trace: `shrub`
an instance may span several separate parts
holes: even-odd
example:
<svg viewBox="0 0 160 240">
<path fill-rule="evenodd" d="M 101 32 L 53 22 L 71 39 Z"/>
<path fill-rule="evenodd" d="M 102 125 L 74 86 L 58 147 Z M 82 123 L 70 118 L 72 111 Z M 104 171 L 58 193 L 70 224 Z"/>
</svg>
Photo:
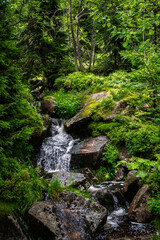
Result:
<svg viewBox="0 0 160 240">
<path fill-rule="evenodd" d="M 59 193 L 65 189 L 63 188 L 59 179 L 55 178 L 52 182 L 49 183 L 48 188 L 48 193 L 51 199 L 54 198 L 55 200 L 59 200 Z"/>
<path fill-rule="evenodd" d="M 107 167 L 101 166 L 96 170 L 93 170 L 94 175 L 101 181 L 105 181 L 109 179 L 108 178 L 109 175 L 106 168 Z"/>
<path fill-rule="evenodd" d="M 58 89 L 62 88 L 62 87 L 66 89 L 67 90 L 76 90 L 81 91 L 87 89 L 93 89 L 98 86 L 95 85 L 99 84 L 97 85 L 103 84 L 104 80 L 104 78 L 103 77 L 95 76 L 94 74 L 90 73 L 84 74 L 86 73 L 79 72 L 75 72 L 71 74 L 70 74 L 67 76 L 63 76 L 56 79 L 55 82 L 54 87 L 56 87 Z"/>
<path fill-rule="evenodd" d="M 3 158 L 4 162 L 0 161 L 1 165 L 0 176 L 0 198 L 2 202 L 6 202 L 9 207 L 11 203 L 12 203 L 15 209 L 19 209 L 18 210 L 23 212 L 28 208 L 30 207 L 32 203 L 39 200 L 41 196 L 43 189 L 45 189 L 45 181 L 42 180 L 44 179 L 40 179 L 35 170 L 30 167 L 21 164 L 16 160 L 18 159 L 8 158 L 9 159 Z"/>
<path fill-rule="evenodd" d="M 108 143 L 105 148 L 105 152 L 103 154 L 102 161 L 104 162 L 107 173 L 109 174 L 108 179 L 111 180 L 113 176 L 115 176 L 116 161 L 118 158 L 118 153 L 119 153 L 117 148 L 113 145 L 110 143 Z"/>
<path fill-rule="evenodd" d="M 160 193 L 159 189 L 160 181 L 160 154 L 156 154 L 155 156 L 155 160 L 152 160 L 135 157 L 133 156 L 127 164 L 129 169 L 132 170 L 134 169 L 137 170 L 137 175 L 139 174 L 141 178 L 141 182 L 149 184 L 152 188 L 152 192 L 153 194 L 149 202 L 148 201 L 149 207 L 149 208 L 153 210 L 156 214 L 160 215 Z M 126 162 L 124 161 L 120 161 L 117 165 L 124 164 L 125 166 Z"/>
<path fill-rule="evenodd" d="M 155 149 L 156 148 L 158 143 L 160 142 L 159 131 L 158 127 L 155 126 L 145 125 L 143 126 L 142 126 L 137 130 L 133 130 L 129 131 L 126 135 L 126 145 L 129 150 L 131 154 L 138 154 L 141 156 L 148 154 L 150 155 L 154 153 Z"/>
<path fill-rule="evenodd" d="M 58 90 L 60 91 L 54 92 L 46 92 L 47 96 L 52 95 L 50 96 L 54 96 L 56 100 L 57 114 L 59 118 L 67 119 L 73 117 L 78 111 L 80 109 L 83 95 L 79 93 L 74 91 L 70 92 L 65 92 L 65 90 L 63 89 Z"/>
</svg>

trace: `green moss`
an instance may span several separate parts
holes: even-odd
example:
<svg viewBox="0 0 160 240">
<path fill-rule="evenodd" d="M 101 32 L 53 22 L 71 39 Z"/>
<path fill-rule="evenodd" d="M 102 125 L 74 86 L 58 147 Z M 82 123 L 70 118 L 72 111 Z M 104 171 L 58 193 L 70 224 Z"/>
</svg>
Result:
<svg viewBox="0 0 160 240">
<path fill-rule="evenodd" d="M 93 111 L 93 110 L 98 103 L 99 100 L 93 99 L 90 100 L 84 103 L 85 107 L 83 108 L 80 114 L 82 117 L 86 117 L 91 115 Z"/>
<path fill-rule="evenodd" d="M 93 200 L 91 194 L 89 190 L 83 190 L 83 191 L 79 189 L 74 188 L 71 184 L 70 187 L 69 185 L 66 189 L 65 187 L 65 190 L 78 194 L 82 196 L 91 199 L 89 200 Z"/>
<path fill-rule="evenodd" d="M 48 95 L 50 96 L 47 95 L 46 97 L 45 95 L 43 99 L 47 99 L 51 101 L 55 101 L 56 100 L 54 96 Z"/>
<path fill-rule="evenodd" d="M 14 203 L 8 203 L 1 200 L 0 201 L 0 216 L 9 215 L 7 214 L 13 215 L 14 211 L 16 207 Z"/>
</svg>

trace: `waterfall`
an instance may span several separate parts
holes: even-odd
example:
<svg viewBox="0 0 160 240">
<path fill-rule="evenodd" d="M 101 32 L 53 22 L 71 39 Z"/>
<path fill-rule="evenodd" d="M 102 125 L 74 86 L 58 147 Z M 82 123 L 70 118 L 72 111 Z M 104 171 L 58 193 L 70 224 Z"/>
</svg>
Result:
<svg viewBox="0 0 160 240">
<path fill-rule="evenodd" d="M 51 137 L 45 138 L 43 142 L 39 153 L 37 157 L 37 166 L 43 166 L 45 171 L 48 172 L 52 172 L 61 170 L 62 171 L 69 171 L 70 167 L 71 152 L 74 142 L 74 141 L 71 135 L 68 135 L 65 131 L 63 121 L 61 121 L 60 125 L 59 123 L 56 119 L 52 119 L 51 133 Z"/>
</svg>

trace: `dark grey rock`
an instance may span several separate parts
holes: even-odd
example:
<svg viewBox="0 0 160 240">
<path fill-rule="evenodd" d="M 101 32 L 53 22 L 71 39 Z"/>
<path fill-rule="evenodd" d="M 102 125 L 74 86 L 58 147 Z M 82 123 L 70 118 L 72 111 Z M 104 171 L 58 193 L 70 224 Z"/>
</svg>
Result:
<svg viewBox="0 0 160 240">
<path fill-rule="evenodd" d="M 30 209 L 29 212 L 30 229 L 35 237 L 41 237 L 45 240 L 51 239 L 60 240 L 81 240 L 83 239 L 92 240 L 95 233 L 105 222 L 108 214 L 107 210 L 101 205 L 79 195 L 71 192 L 61 192 L 59 196 L 60 200 L 59 202 L 55 201 L 53 202 L 49 201 L 41 202 L 34 203 Z"/>
<path fill-rule="evenodd" d="M 44 113 L 48 113 L 50 116 L 54 116 L 55 113 L 57 109 L 56 106 L 56 101 L 54 97 L 53 96 L 49 96 L 47 97 L 46 97 L 43 99 L 41 104 L 42 110 Z"/>
<path fill-rule="evenodd" d="M 85 140 L 73 148 L 72 152 L 71 161 L 71 168 L 79 168 L 88 167 L 92 169 L 93 169 L 100 163 L 100 159 L 101 157 L 107 142 L 109 142 L 109 138 L 108 140 L 105 136 L 99 136 L 97 137 L 88 139 L 90 140 Z"/>
<path fill-rule="evenodd" d="M 137 171 L 135 170 L 133 170 L 129 172 L 126 179 L 124 183 L 124 194 L 128 202 L 130 203 L 138 191 L 139 189 L 139 182 L 140 178 L 139 174 L 138 176 L 135 175 Z"/>
<path fill-rule="evenodd" d="M 24 235 L 20 226 L 18 223 L 18 222 L 13 216 L 9 215 L 3 215 L 5 216 L 0 216 L 0 239 L 3 240 L 27 240 L 26 236 Z"/>
<path fill-rule="evenodd" d="M 63 239 L 59 237 L 62 237 L 57 217 L 54 211 L 53 210 L 53 205 L 50 201 L 46 201 L 44 202 L 38 202 L 33 204 L 28 213 L 29 219 L 29 224 L 30 230 L 35 238 L 41 237 L 45 240 L 50 239 Z"/>
<path fill-rule="evenodd" d="M 92 233 L 94 234 L 96 231 L 106 219 L 108 214 L 108 210 L 101 205 L 91 200 L 77 194 L 70 192 L 66 191 L 68 192 L 62 192 L 60 196 L 61 196 L 63 200 L 68 202 L 70 206 L 70 208 L 75 210 L 78 211 L 79 215 L 87 222 L 87 225 Z"/>
<path fill-rule="evenodd" d="M 152 212 L 149 210 L 147 202 L 148 202 L 150 197 L 151 197 L 151 189 L 149 185 L 145 184 L 139 190 L 132 201 L 129 208 L 128 215 L 132 221 L 135 221 L 141 223 L 145 223 L 151 221 L 151 220 L 153 217 Z"/>
<path fill-rule="evenodd" d="M 37 148 L 38 152 L 40 147 L 42 143 L 42 142 L 49 133 L 52 122 L 52 120 L 50 116 L 46 114 L 44 115 L 45 114 L 41 114 L 40 117 L 42 121 L 42 127 L 41 131 L 37 132 L 34 132 L 31 137 L 30 141 L 29 141 L 31 145 L 33 145 L 36 150 Z"/>
</svg>

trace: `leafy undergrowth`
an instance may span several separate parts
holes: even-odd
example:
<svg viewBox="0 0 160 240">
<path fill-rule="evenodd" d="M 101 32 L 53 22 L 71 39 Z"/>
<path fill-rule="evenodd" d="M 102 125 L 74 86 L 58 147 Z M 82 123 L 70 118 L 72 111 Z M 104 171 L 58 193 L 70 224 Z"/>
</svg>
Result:
<svg viewBox="0 0 160 240">
<path fill-rule="evenodd" d="M 141 175 L 143 183 L 149 183 L 153 190 L 153 197 L 150 202 L 150 206 L 156 214 L 160 215 L 160 209 L 159 205 L 160 199 L 159 187 L 160 181 L 159 161 L 160 147 L 160 85 L 156 83 L 159 81 L 158 72 L 155 74 L 156 84 L 152 76 L 148 73 L 144 66 L 143 68 L 131 72 L 117 71 L 106 77 L 99 76 L 89 73 L 88 74 L 77 72 L 56 79 L 54 87 L 56 88 L 58 92 L 65 91 L 66 95 L 72 94 L 72 91 L 75 91 L 84 97 L 80 99 L 83 105 L 83 100 L 93 93 L 104 91 L 109 93 L 110 97 L 96 105 L 96 107 L 92 108 L 92 120 L 88 127 L 92 132 L 92 136 L 106 135 L 111 140 L 111 144 L 107 146 L 99 168 L 94 171 L 95 175 L 102 181 L 113 179 L 118 159 L 117 149 L 126 148 L 132 157 L 128 165 L 132 169 L 137 169 Z M 104 120 L 107 115 L 111 114 L 116 103 L 122 99 L 126 101 L 128 107 L 114 118 L 111 122 L 105 122 Z"/>
</svg>

